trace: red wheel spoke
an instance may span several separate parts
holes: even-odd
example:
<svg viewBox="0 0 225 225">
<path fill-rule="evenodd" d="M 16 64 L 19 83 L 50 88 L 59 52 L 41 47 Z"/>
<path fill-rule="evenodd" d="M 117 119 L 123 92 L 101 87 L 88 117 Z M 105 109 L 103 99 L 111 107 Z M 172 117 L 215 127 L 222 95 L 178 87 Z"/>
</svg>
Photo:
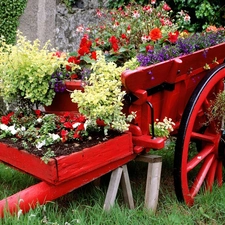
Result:
<svg viewBox="0 0 225 225">
<path fill-rule="evenodd" d="M 223 182 L 223 167 L 225 160 L 225 143 L 222 141 L 225 140 L 225 135 L 220 131 L 221 121 L 216 118 L 207 116 L 207 112 L 212 108 L 212 104 L 214 103 L 218 93 L 225 90 L 224 80 L 225 76 L 225 64 L 223 64 L 206 74 L 195 89 L 192 94 L 183 113 L 177 137 L 174 160 L 174 175 L 175 189 L 178 200 L 183 200 L 189 206 L 193 205 L 195 196 L 199 193 L 201 189 L 212 190 L 214 184 L 217 180 L 218 185 L 221 186 Z"/>
<path fill-rule="evenodd" d="M 212 190 L 212 187 L 215 179 L 216 173 L 218 162 L 217 160 L 214 160 L 210 169 L 209 170 L 208 175 L 207 173 L 206 184 L 206 189 L 210 191 Z"/>
<path fill-rule="evenodd" d="M 202 166 L 191 188 L 190 193 L 192 197 L 196 196 L 196 195 L 199 191 L 204 181 L 211 166 L 215 157 L 214 155 L 211 155 L 205 159 L 205 161 Z"/>
<path fill-rule="evenodd" d="M 217 166 L 216 177 L 218 184 L 218 186 L 222 186 L 223 180 L 223 176 L 222 172 L 223 170 L 223 166 L 222 161 L 219 161 Z"/>
<path fill-rule="evenodd" d="M 209 108 L 210 104 L 209 100 L 206 98 L 203 103 L 203 107 L 205 111 L 206 110 Z"/>
<path fill-rule="evenodd" d="M 211 135 L 202 134 L 194 132 L 192 132 L 191 137 L 192 139 L 196 139 L 200 140 L 214 143 L 215 139 L 216 138 Z"/>
<path fill-rule="evenodd" d="M 203 150 L 202 149 L 200 153 L 199 153 L 187 163 L 187 172 L 188 172 L 194 168 L 201 162 L 210 154 L 214 151 L 214 145 L 209 145 L 205 146 Z"/>
</svg>

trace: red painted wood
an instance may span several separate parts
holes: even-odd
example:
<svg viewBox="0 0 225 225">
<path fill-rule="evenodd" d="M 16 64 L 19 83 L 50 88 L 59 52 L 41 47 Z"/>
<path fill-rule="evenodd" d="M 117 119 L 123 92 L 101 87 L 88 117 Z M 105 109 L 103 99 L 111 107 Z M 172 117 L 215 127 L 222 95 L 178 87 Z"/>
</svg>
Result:
<svg viewBox="0 0 225 225">
<path fill-rule="evenodd" d="M 105 174 L 134 159 L 136 156 L 135 154 L 131 154 L 127 156 L 112 162 L 109 161 L 107 164 L 96 169 L 90 171 L 82 175 L 78 176 L 63 183 L 56 185 L 51 184 L 43 181 L 35 185 L 29 187 L 19 192 L 0 201 L 0 217 L 3 218 L 5 210 L 13 214 L 17 213 L 20 208 L 23 213 L 29 212 L 30 208 L 35 208 L 37 204 L 41 205 L 58 198 L 86 184 Z M 113 152 L 113 149 L 110 150 Z"/>
<path fill-rule="evenodd" d="M 128 92 L 134 92 L 151 88 L 160 84 L 164 82 L 174 83 L 177 77 L 184 75 L 182 74 L 188 75 L 193 73 L 191 72 L 197 69 L 201 69 L 197 73 L 204 71 L 203 67 L 204 67 L 206 63 L 211 65 L 211 69 L 218 65 L 212 62 L 216 59 L 220 64 L 223 62 L 224 58 L 225 47 L 225 43 L 223 43 L 218 45 L 211 47 L 205 50 L 200 50 L 188 55 L 183 56 L 156 64 L 145 67 L 140 67 L 135 70 L 129 71 L 131 70 L 125 70 L 122 75 L 122 81 L 124 86 Z"/>
<path fill-rule="evenodd" d="M 225 43 L 223 43 L 205 50 L 201 50 L 194 53 L 153 65 L 145 67 L 140 67 L 132 71 L 127 70 L 123 72 L 121 79 L 127 93 L 131 93 L 138 99 L 128 106 L 127 112 L 135 111 L 137 115 L 133 122 L 137 127 L 130 130 L 134 136 L 140 135 L 150 135 L 149 128 L 149 124 L 151 124 L 151 111 L 149 107 L 146 103 L 147 100 L 151 103 L 154 109 L 154 120 L 158 119 L 161 121 L 166 117 L 170 118 L 177 124 L 179 124 L 185 107 L 192 93 L 198 84 L 206 74 L 208 71 L 203 68 L 207 63 L 211 69 L 218 65 L 215 61 L 215 58 L 220 65 L 224 61 Z M 156 87 L 164 82 L 167 82 L 175 85 L 173 91 L 165 90 L 161 90 L 153 94 L 147 95 L 147 90 Z M 146 141 L 146 147 L 149 145 Z M 143 141 L 142 146 L 145 144 Z"/>
<path fill-rule="evenodd" d="M 61 114 L 64 112 L 71 111 L 76 113 L 77 112 L 78 114 L 78 108 L 77 103 L 73 103 L 71 100 L 70 96 L 72 91 L 75 90 L 79 90 L 83 91 L 82 81 L 80 80 L 76 80 L 78 81 L 65 81 L 66 89 L 68 89 L 64 92 L 60 93 L 56 93 L 56 94 L 51 105 L 49 106 L 45 106 L 45 111 L 49 113 Z"/>
<path fill-rule="evenodd" d="M 53 159 L 46 165 L 40 158 L 30 154 L 25 151 L 18 150 L 10 147 L 0 142 L 0 161 L 8 164 L 20 170 L 30 174 L 44 181 L 54 184 L 58 184 L 66 181 L 108 164 L 109 163 L 116 161 L 133 154 L 133 150 L 132 139 L 131 133 L 127 133 L 107 141 L 100 144 L 66 156 L 57 157 Z"/>
<path fill-rule="evenodd" d="M 80 152 L 75 153 L 68 156 L 62 156 L 57 159 L 58 175 L 58 179 L 57 183 L 60 183 L 73 177 L 79 176 L 93 170 L 106 165 L 112 162 L 116 161 L 133 154 L 133 149 L 131 132 L 127 134 L 123 135 L 102 143 L 98 145 L 92 147 L 88 149 L 85 149 Z"/>
<path fill-rule="evenodd" d="M 30 174 L 42 180 L 43 180 L 47 181 L 51 183 L 55 183 L 58 179 L 57 172 L 57 168 L 56 163 L 54 159 L 52 160 L 47 164 L 44 163 L 40 158 L 25 151 L 16 149 L 17 148 L 10 147 L 5 144 L 0 142 L 0 161 L 5 163 L 22 171 Z"/>
</svg>

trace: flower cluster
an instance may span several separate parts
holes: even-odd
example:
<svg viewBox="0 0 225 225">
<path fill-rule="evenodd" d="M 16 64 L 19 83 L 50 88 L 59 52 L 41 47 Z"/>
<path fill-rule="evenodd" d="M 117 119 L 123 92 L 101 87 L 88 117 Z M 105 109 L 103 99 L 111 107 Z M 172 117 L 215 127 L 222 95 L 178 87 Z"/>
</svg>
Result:
<svg viewBox="0 0 225 225">
<path fill-rule="evenodd" d="M 38 39 L 32 42 L 28 40 L 28 39 L 19 32 L 17 34 L 17 44 L 15 45 L 6 44 L 5 39 L 0 39 L 0 80 L 1 78 L 0 87 L 0 93 L 3 97 L 5 101 L 9 103 L 17 101 L 24 101 L 28 102 L 28 101 L 32 104 L 37 104 L 50 105 L 55 94 L 54 90 L 49 89 L 49 83 L 51 79 L 51 75 L 64 63 L 64 58 L 54 56 L 53 51 L 49 50 L 50 46 L 50 42 L 48 42 L 42 47 Z"/>
<path fill-rule="evenodd" d="M 157 43 L 163 43 L 167 41 L 171 43 L 175 42 L 179 34 L 177 25 L 171 17 L 172 10 L 163 0 L 157 7 L 154 1 L 152 4 L 143 6 L 135 4 L 131 4 L 120 8 L 108 11 L 98 10 L 97 13 L 99 20 L 99 24 L 85 30 L 81 25 L 77 31 L 87 33 L 93 41 L 93 45 L 97 49 L 102 50 L 108 58 L 108 59 L 117 63 L 117 65 L 123 65 L 124 62 L 137 55 L 137 52 L 144 52 L 149 49 Z M 178 17 L 186 23 L 190 23 L 190 19 L 187 14 L 180 13 Z"/>
<path fill-rule="evenodd" d="M 154 123 L 154 132 L 155 136 L 160 137 L 167 137 L 168 139 L 170 132 L 174 131 L 173 130 L 173 127 L 175 124 L 170 117 L 169 120 L 166 116 L 163 120 L 164 121 L 159 121 L 157 118 L 156 121 Z M 150 126 L 150 134 L 152 134 L 151 131 L 152 133 L 151 124 Z"/>
<path fill-rule="evenodd" d="M 127 130 L 129 126 L 128 121 L 134 119 L 134 114 L 132 113 L 127 116 L 122 112 L 123 108 L 123 98 L 125 94 L 125 91 L 122 91 L 122 83 L 120 77 L 122 72 L 127 68 L 133 68 L 133 66 L 136 66 L 136 61 L 129 61 L 125 63 L 124 67 L 119 67 L 113 62 L 106 62 L 105 57 L 99 50 L 97 53 L 98 59 L 96 63 L 92 65 L 92 72 L 89 79 L 89 85 L 84 86 L 84 91 L 76 90 L 71 94 L 72 101 L 77 103 L 79 108 L 79 112 L 83 114 L 87 119 L 93 123 L 99 119 L 103 120 L 105 124 L 104 129 L 106 135 L 109 129 L 114 129 L 123 132 Z"/>
<path fill-rule="evenodd" d="M 66 89 L 65 80 L 69 80 L 80 79 L 84 80 L 88 79 L 89 76 L 91 72 L 90 68 L 91 64 L 97 60 L 97 56 L 96 51 L 92 49 L 92 42 L 88 37 L 87 35 L 84 35 L 81 40 L 79 48 L 77 52 L 72 52 L 67 55 L 67 54 L 63 52 L 59 52 L 59 51 L 54 54 L 55 55 L 60 58 L 64 58 L 66 60 L 64 64 L 53 73 L 51 77 L 50 86 L 56 92 L 64 92 Z"/>
<path fill-rule="evenodd" d="M 88 134 L 88 129 L 89 129 L 86 118 L 80 114 L 79 116 L 72 113 L 67 112 L 62 115 L 48 114 L 43 114 L 40 110 L 36 110 L 32 113 L 26 114 L 21 112 L 11 113 L 1 117 L 0 130 L 0 138 L 13 137 L 19 140 L 22 140 L 27 146 L 29 142 L 29 144 L 36 147 L 37 149 L 41 149 L 43 147 L 49 146 L 55 143 L 60 142 L 83 141 Z"/>
<path fill-rule="evenodd" d="M 168 44 L 161 46 L 155 46 L 154 48 L 150 49 L 149 49 L 147 53 L 141 53 L 137 55 L 137 59 L 141 66 L 146 66 L 171 59 L 180 56 L 189 54 L 194 52 L 198 50 L 204 49 L 217 44 L 221 43 L 225 41 L 225 30 L 223 29 L 216 29 L 218 30 L 212 32 L 212 30 L 208 28 L 208 32 L 203 33 L 199 33 L 188 35 L 187 33 L 182 35 L 186 36 L 184 37 L 186 38 L 180 38 L 173 44 Z"/>
</svg>

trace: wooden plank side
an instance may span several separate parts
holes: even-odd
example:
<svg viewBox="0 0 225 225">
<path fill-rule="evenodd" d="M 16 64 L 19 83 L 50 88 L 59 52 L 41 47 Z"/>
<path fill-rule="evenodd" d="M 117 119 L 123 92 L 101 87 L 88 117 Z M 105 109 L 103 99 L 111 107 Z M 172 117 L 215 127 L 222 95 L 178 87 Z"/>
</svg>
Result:
<svg viewBox="0 0 225 225">
<path fill-rule="evenodd" d="M 90 148 L 85 149 L 80 152 L 74 153 L 69 156 L 64 157 L 64 156 L 57 158 L 58 173 L 59 179 L 59 183 L 75 177 L 80 176 L 90 171 L 94 170 L 98 168 L 106 165 L 112 162 L 116 161 L 125 157 L 133 154 L 132 139 L 131 133 L 127 133 L 123 135 L 110 140 Z"/>
<path fill-rule="evenodd" d="M 21 150 L 8 146 L 4 143 L 0 143 L 0 161 L 1 161 L 6 164 L 17 169 L 29 174 L 33 175 L 33 176 L 51 183 L 56 183 L 54 182 L 58 179 L 57 177 L 57 173 L 55 160 L 51 160 L 48 164 L 45 164 L 40 158 L 25 151 Z"/>
</svg>

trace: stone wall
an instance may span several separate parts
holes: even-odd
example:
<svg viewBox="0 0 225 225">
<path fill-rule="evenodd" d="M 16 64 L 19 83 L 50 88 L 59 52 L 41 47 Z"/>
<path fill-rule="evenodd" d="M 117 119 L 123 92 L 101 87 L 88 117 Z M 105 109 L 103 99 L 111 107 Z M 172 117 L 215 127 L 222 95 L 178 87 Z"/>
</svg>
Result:
<svg viewBox="0 0 225 225">
<path fill-rule="evenodd" d="M 60 0 L 29 0 L 24 14 L 21 16 L 19 30 L 23 32 L 23 34 L 27 36 L 29 40 L 35 40 L 37 37 L 43 45 L 47 40 L 51 40 L 53 46 L 62 51 L 73 51 L 77 50 L 80 40 L 81 36 L 76 32 L 76 28 L 80 25 L 87 27 L 91 24 L 96 22 L 96 9 L 100 7 L 105 7 L 107 4 L 107 0 L 80 0 L 76 1 L 76 6 L 72 8 L 73 14 L 69 13 L 65 5 L 60 3 Z"/>
</svg>

